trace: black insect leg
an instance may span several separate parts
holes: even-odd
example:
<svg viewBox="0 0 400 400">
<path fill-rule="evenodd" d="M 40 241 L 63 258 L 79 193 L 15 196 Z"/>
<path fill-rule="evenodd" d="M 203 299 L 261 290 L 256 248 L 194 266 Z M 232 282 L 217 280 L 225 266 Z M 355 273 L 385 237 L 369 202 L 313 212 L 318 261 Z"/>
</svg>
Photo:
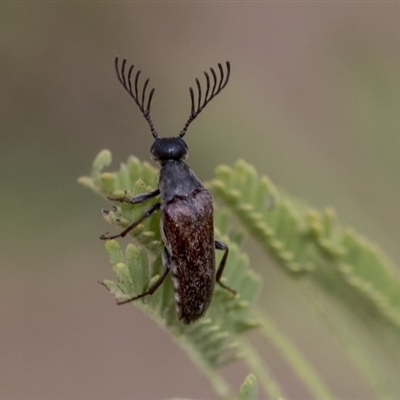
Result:
<svg viewBox="0 0 400 400">
<path fill-rule="evenodd" d="M 150 192 L 139 194 L 133 197 L 134 198 L 130 198 L 125 194 L 124 196 L 116 198 L 110 197 L 108 197 L 109 200 L 128 203 L 131 204 L 136 204 L 141 203 L 156 196 L 160 194 L 160 192 L 158 188 Z"/>
<path fill-rule="evenodd" d="M 162 262 L 165 268 L 165 272 L 161 275 L 153 285 L 151 285 L 147 291 L 139 295 L 129 299 L 120 301 L 117 302 L 118 305 L 126 304 L 127 303 L 138 299 L 143 297 L 147 295 L 152 295 L 159 287 L 163 282 L 168 274 L 170 270 L 170 262 L 169 257 L 165 248 L 162 254 Z"/>
<path fill-rule="evenodd" d="M 235 295 L 236 291 L 232 289 L 220 281 L 227 259 L 229 253 L 229 249 L 227 245 L 221 241 L 215 240 L 215 248 L 219 250 L 224 250 L 224 253 L 218 268 L 216 275 L 216 281 L 220 286 L 229 291 Z"/>
<path fill-rule="evenodd" d="M 162 203 L 156 203 L 146 211 L 143 214 L 139 219 L 135 221 L 126 228 L 120 233 L 112 236 L 108 236 L 105 234 L 100 236 L 101 241 L 102 240 L 106 240 L 113 239 L 120 237 L 124 237 L 129 232 L 137 226 L 145 219 L 149 217 L 152 213 L 160 208 L 161 204 Z"/>
</svg>

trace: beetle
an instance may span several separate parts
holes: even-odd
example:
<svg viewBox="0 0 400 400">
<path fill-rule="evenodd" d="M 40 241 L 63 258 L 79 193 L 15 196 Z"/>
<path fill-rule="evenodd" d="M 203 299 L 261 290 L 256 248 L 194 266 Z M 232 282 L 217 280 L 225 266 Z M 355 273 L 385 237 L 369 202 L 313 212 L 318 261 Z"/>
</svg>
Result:
<svg viewBox="0 0 400 400">
<path fill-rule="evenodd" d="M 155 89 L 153 87 L 147 96 L 149 78 L 145 81 L 143 87 L 139 91 L 139 79 L 141 71 L 137 71 L 132 85 L 133 63 L 126 72 L 126 58 L 120 65 L 118 55 L 115 59 L 115 67 L 118 80 L 133 99 L 148 123 L 154 140 L 151 149 L 151 157 L 160 164 L 160 168 L 157 188 L 147 193 L 139 194 L 130 199 L 126 194 L 117 198 L 109 197 L 110 200 L 135 204 L 160 196 L 160 201 L 152 205 L 140 218 L 133 222 L 120 233 L 115 235 L 102 235 L 100 239 L 105 240 L 123 237 L 156 211 L 161 211 L 160 230 L 164 246 L 162 254 L 162 262 L 165 268 L 164 273 L 143 293 L 131 298 L 116 303 L 124 304 L 152 294 L 160 287 L 167 275 L 171 273 L 176 308 L 178 319 L 187 324 L 195 321 L 204 315 L 212 299 L 215 282 L 235 295 L 235 291 L 223 283 L 221 279 L 229 252 L 228 245 L 214 238 L 213 205 L 212 196 L 184 161 L 188 153 L 188 147 L 183 138 L 190 124 L 211 100 L 225 88 L 230 78 L 230 63 L 226 61 L 226 73 L 222 65 L 218 63 L 219 74 L 211 67 L 210 73 L 204 72 L 206 83 L 206 90 L 203 98 L 200 81 L 196 77 L 197 97 L 195 101 L 195 91 L 190 86 L 191 112 L 183 128 L 178 136 L 160 138 L 155 128 L 150 115 L 151 103 Z M 215 248 L 224 252 L 217 270 L 215 266 Z"/>
</svg>

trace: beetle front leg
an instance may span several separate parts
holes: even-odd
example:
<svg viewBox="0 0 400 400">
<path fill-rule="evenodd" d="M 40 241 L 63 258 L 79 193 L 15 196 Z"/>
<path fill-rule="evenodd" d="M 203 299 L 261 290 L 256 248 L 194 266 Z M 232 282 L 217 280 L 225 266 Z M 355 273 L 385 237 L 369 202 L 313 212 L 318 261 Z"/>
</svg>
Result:
<svg viewBox="0 0 400 400">
<path fill-rule="evenodd" d="M 100 236 L 101 241 L 102 240 L 107 240 L 114 239 L 120 237 L 125 237 L 127 233 L 128 233 L 137 226 L 145 219 L 149 217 L 150 215 L 161 207 L 161 203 L 156 203 L 146 211 L 144 212 L 140 218 L 132 223 L 119 234 L 118 234 L 111 236 L 105 236 L 108 234 L 104 234 Z"/>
<path fill-rule="evenodd" d="M 150 192 L 146 193 L 139 194 L 131 198 L 128 197 L 125 191 L 125 195 L 121 197 L 116 198 L 108 196 L 107 198 L 110 200 L 115 201 L 122 202 L 130 204 L 136 204 L 141 203 L 156 196 L 160 194 L 160 192 L 158 188 Z"/>
<path fill-rule="evenodd" d="M 216 281 L 220 286 L 229 291 L 233 294 L 236 295 L 236 291 L 232 289 L 220 281 L 227 259 L 229 253 L 229 249 L 227 245 L 221 241 L 215 240 L 215 248 L 219 250 L 224 250 L 224 253 L 218 268 L 216 275 Z"/>
</svg>

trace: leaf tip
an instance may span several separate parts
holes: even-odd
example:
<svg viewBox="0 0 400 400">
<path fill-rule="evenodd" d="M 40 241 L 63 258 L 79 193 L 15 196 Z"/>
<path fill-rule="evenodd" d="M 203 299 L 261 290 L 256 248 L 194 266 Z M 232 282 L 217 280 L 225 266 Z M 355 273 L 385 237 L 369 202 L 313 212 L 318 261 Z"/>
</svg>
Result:
<svg viewBox="0 0 400 400">
<path fill-rule="evenodd" d="M 242 385 L 240 389 L 238 400 L 256 400 L 257 398 L 258 387 L 257 386 L 257 380 L 254 374 L 249 374 L 246 378 Z"/>
</svg>

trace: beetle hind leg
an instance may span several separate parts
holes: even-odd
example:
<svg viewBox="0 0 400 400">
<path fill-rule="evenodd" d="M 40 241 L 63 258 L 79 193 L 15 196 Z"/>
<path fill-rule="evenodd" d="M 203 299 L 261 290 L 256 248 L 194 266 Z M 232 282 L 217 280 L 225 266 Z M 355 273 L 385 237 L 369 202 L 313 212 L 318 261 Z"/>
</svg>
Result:
<svg viewBox="0 0 400 400">
<path fill-rule="evenodd" d="M 234 295 L 236 295 L 236 291 L 232 289 L 231 288 L 220 281 L 223 273 L 229 252 L 229 249 L 227 245 L 221 241 L 215 240 L 215 248 L 219 250 L 223 250 L 224 252 L 223 256 L 219 265 L 216 275 L 216 281 L 220 286 L 229 291 Z"/>
<path fill-rule="evenodd" d="M 148 295 L 152 295 L 161 285 L 164 281 L 170 271 L 170 265 L 169 260 L 166 255 L 166 251 L 164 250 L 162 257 L 163 264 L 165 268 L 165 270 L 163 274 L 158 278 L 156 282 L 149 287 L 148 290 L 143 293 L 132 298 L 120 301 L 117 301 L 117 304 L 120 305 L 125 304 L 138 299 L 144 297 Z"/>
</svg>

